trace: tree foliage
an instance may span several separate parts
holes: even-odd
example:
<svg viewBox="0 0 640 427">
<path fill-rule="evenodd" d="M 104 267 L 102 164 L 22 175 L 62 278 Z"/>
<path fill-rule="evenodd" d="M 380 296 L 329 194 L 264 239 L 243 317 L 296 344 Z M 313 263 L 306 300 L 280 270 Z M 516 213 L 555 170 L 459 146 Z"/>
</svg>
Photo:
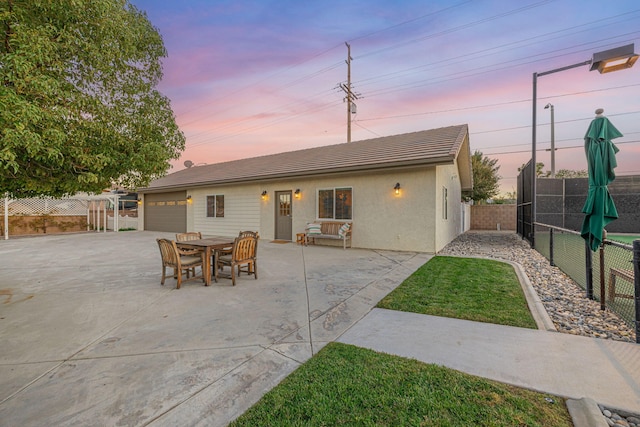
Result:
<svg viewBox="0 0 640 427">
<path fill-rule="evenodd" d="M 588 177 L 588 172 L 585 170 L 575 170 L 561 169 L 557 171 L 556 172 L 555 177 L 558 178 L 584 178 Z"/>
<path fill-rule="evenodd" d="M 98 192 L 115 184 L 130 188 L 146 185 L 149 181 L 168 172 L 170 159 L 177 159 L 184 148 L 184 136 L 178 128 L 168 99 L 157 91 L 156 87 L 162 76 L 161 58 L 167 56 L 162 39 L 144 14 L 126 0 L 3 0 L 0 5 L 3 39 L 0 44 L 0 193 L 7 193 L 14 197 L 60 196 L 81 191 Z"/>
<path fill-rule="evenodd" d="M 498 174 L 499 166 L 496 167 L 497 159 L 491 159 L 483 155 L 482 152 L 476 150 L 472 156 L 473 184 L 473 193 L 471 199 L 475 202 L 482 203 L 498 194 L 499 192 L 499 181 L 500 177 Z"/>
</svg>

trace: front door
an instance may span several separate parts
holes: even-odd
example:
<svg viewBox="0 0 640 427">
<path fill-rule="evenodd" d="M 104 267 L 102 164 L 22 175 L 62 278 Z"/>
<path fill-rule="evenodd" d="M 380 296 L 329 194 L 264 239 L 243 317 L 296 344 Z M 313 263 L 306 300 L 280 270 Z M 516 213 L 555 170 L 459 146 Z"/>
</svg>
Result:
<svg viewBox="0 0 640 427">
<path fill-rule="evenodd" d="M 275 239 L 282 240 L 292 240 L 292 213 L 291 211 L 292 207 L 291 203 L 292 199 L 292 191 L 278 191 L 276 194 L 276 202 L 275 206 L 276 210 L 276 222 Z"/>
</svg>

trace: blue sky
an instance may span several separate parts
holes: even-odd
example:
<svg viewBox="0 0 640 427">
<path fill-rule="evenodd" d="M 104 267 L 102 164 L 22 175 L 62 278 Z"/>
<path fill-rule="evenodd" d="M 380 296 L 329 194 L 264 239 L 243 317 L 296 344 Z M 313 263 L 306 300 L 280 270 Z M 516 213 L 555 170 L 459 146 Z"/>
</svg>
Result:
<svg viewBox="0 0 640 427">
<path fill-rule="evenodd" d="M 500 1 L 469 0 L 447 1 L 328 1 L 316 2 L 272 1 L 132 0 L 132 4 L 144 11 L 162 35 L 168 51 L 160 90 L 171 99 L 176 118 L 188 141 L 183 157 L 174 163 L 173 171 L 183 168 L 183 162 L 213 163 L 318 146 L 346 142 L 347 116 L 344 94 L 337 86 L 347 81 L 347 41 L 351 47 L 351 84 L 358 95 L 357 114 L 352 115 L 352 141 L 467 123 L 470 130 L 471 148 L 499 161 L 502 192 L 515 191 L 517 168 L 531 159 L 532 74 L 585 61 L 596 52 L 635 42 L 637 54 L 640 50 L 640 4 L 635 0 L 594 1 L 590 0 Z M 538 160 L 550 169 L 550 113 L 543 106 L 552 102 L 555 112 L 556 169 L 587 169 L 582 137 L 599 106 L 625 136 L 619 139 L 618 174 L 640 174 L 640 63 L 632 69 L 601 75 L 585 66 L 538 78 Z"/>
</svg>

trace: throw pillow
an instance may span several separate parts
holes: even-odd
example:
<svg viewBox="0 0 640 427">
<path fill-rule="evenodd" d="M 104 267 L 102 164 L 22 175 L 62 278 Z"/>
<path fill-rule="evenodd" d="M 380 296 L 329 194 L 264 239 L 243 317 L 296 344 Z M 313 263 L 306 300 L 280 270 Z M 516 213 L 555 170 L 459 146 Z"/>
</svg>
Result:
<svg viewBox="0 0 640 427">
<path fill-rule="evenodd" d="M 312 223 L 308 223 L 306 227 L 306 234 L 309 235 L 318 235 L 322 234 L 321 229 L 321 224 Z"/>
<path fill-rule="evenodd" d="M 344 223 L 340 228 L 338 232 L 338 235 L 343 238 L 345 237 L 347 233 L 350 228 L 350 224 L 348 223 Z"/>
</svg>

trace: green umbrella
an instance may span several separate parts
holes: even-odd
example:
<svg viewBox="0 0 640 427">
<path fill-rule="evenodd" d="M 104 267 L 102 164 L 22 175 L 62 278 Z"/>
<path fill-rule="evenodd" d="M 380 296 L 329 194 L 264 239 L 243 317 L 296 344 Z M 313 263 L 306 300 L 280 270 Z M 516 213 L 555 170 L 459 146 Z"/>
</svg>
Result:
<svg viewBox="0 0 640 427">
<path fill-rule="evenodd" d="M 604 227 L 612 221 L 618 218 L 618 214 L 612 198 L 606 186 L 615 179 L 614 169 L 617 165 L 615 155 L 619 150 L 610 140 L 623 136 L 606 117 L 602 116 L 603 109 L 598 109 L 596 118 L 591 123 L 585 136 L 585 149 L 588 165 L 589 186 L 587 199 L 583 208 L 582 212 L 586 214 L 582 226 L 581 235 L 589 244 L 593 252 L 601 245 Z"/>
</svg>

